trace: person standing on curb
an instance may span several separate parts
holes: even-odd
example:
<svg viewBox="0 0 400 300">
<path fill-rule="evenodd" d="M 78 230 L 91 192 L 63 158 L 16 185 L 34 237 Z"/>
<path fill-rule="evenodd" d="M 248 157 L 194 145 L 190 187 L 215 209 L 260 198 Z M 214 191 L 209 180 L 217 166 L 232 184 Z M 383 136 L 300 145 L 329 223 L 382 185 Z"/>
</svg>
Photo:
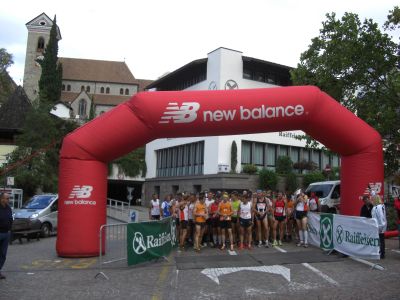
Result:
<svg viewBox="0 0 400 300">
<path fill-rule="evenodd" d="M 386 212 L 385 205 L 383 204 L 379 195 L 375 195 L 374 194 L 373 199 L 374 206 L 371 211 L 372 218 L 373 218 L 377 221 L 379 233 L 380 247 L 380 258 L 383 259 L 385 258 L 385 241 L 384 232 L 386 231 L 387 225 Z"/>
<path fill-rule="evenodd" d="M 0 193 L 0 279 L 4 279 L 6 278 L 1 272 L 3 266 L 6 260 L 7 251 L 10 238 L 10 233 L 12 225 L 13 219 L 12 215 L 12 211 L 9 205 L 9 200 L 10 196 L 6 193 Z"/>
<path fill-rule="evenodd" d="M 149 216 L 150 220 L 160 220 L 160 202 L 157 194 L 153 194 L 150 203 L 149 212 Z"/>
<path fill-rule="evenodd" d="M 370 195 L 364 195 L 362 198 L 364 205 L 361 207 L 360 214 L 361 217 L 371 218 L 371 211 L 373 207 L 373 203 L 372 205 L 371 200 L 369 196 Z"/>
</svg>

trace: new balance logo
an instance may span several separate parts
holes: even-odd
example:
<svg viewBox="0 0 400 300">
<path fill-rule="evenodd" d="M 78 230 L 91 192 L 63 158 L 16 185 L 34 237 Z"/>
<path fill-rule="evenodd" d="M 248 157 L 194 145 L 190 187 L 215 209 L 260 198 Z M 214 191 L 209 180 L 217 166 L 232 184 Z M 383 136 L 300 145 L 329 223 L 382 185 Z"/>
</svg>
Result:
<svg viewBox="0 0 400 300">
<path fill-rule="evenodd" d="M 72 190 L 69 196 L 70 200 L 71 199 L 77 198 L 75 199 L 89 198 L 91 195 L 92 190 L 93 192 L 93 187 L 91 186 L 86 185 L 78 186 L 80 185 L 75 185 Z"/>
<path fill-rule="evenodd" d="M 170 102 L 166 108 L 166 110 L 158 123 L 163 124 L 167 124 L 171 121 L 174 123 L 189 123 L 194 121 L 197 117 L 197 112 L 200 108 L 200 104 L 196 102 L 183 102 L 180 107 L 177 102 Z"/>
</svg>

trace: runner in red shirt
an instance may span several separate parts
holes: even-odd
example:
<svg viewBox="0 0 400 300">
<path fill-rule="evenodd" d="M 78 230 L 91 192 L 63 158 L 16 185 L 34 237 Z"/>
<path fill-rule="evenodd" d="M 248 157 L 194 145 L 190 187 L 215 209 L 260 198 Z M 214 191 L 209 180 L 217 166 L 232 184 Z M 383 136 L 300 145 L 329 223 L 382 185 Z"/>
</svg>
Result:
<svg viewBox="0 0 400 300">
<path fill-rule="evenodd" d="M 286 201 L 283 197 L 283 196 L 282 192 L 278 192 L 277 198 L 274 200 L 273 205 L 274 216 L 273 237 L 274 241 L 273 242 L 273 246 L 281 246 L 282 244 L 282 240 L 284 233 L 284 227 L 286 219 Z M 276 238 L 277 234 L 277 228 L 279 224 L 279 239 L 277 242 Z"/>
</svg>

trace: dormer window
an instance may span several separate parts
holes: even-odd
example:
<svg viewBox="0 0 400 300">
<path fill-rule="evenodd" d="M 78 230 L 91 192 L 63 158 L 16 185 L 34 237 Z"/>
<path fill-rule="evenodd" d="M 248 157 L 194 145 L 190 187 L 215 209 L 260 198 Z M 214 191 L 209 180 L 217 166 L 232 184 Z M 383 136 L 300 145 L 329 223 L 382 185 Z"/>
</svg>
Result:
<svg viewBox="0 0 400 300">
<path fill-rule="evenodd" d="M 46 22 L 45 21 L 41 21 L 38 23 L 42 26 L 46 25 Z"/>
<path fill-rule="evenodd" d="M 43 52 L 44 50 L 45 45 L 45 41 L 43 37 L 39 37 L 37 45 L 37 52 Z"/>
</svg>

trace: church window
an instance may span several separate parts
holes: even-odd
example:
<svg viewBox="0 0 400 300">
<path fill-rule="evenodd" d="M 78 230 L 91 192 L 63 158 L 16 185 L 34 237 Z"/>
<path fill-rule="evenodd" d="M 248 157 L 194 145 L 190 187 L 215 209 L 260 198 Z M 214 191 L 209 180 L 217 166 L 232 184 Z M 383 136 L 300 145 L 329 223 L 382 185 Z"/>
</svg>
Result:
<svg viewBox="0 0 400 300">
<path fill-rule="evenodd" d="M 129 95 L 129 89 L 125 89 L 125 95 Z"/>
<path fill-rule="evenodd" d="M 120 91 L 120 95 L 123 95 L 123 88 L 121 88 Z"/>
<path fill-rule="evenodd" d="M 90 91 L 90 86 L 86 86 L 86 92 L 89 93 Z"/>
<path fill-rule="evenodd" d="M 79 101 L 79 105 L 78 112 L 79 116 L 82 118 L 86 116 L 86 108 L 87 104 L 85 100 L 84 99 L 80 99 Z"/>
<path fill-rule="evenodd" d="M 71 85 L 68 84 L 67 87 L 67 91 L 71 91 Z"/>
<path fill-rule="evenodd" d="M 106 89 L 106 94 L 109 94 L 110 92 L 110 88 L 108 86 Z"/>
<path fill-rule="evenodd" d="M 100 93 L 104 93 L 104 87 L 101 87 L 100 92 Z"/>
<path fill-rule="evenodd" d="M 62 84 L 62 91 L 65 91 L 65 84 Z"/>
<path fill-rule="evenodd" d="M 81 92 L 85 90 L 85 88 L 82 84 L 81 88 Z"/>
<path fill-rule="evenodd" d="M 43 37 L 39 37 L 37 45 L 37 51 L 40 52 L 44 51 L 45 41 Z"/>
</svg>

